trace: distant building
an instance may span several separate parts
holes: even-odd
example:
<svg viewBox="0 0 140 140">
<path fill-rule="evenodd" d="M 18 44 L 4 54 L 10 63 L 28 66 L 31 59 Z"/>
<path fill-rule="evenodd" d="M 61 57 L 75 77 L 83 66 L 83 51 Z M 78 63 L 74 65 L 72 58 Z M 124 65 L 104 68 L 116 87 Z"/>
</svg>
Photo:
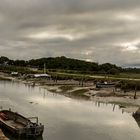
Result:
<svg viewBox="0 0 140 140">
<path fill-rule="evenodd" d="M 36 78 L 51 78 L 51 76 L 47 74 L 34 74 L 33 77 Z"/>
<path fill-rule="evenodd" d="M 11 72 L 11 75 L 14 76 L 18 76 L 20 74 L 17 72 Z"/>
</svg>

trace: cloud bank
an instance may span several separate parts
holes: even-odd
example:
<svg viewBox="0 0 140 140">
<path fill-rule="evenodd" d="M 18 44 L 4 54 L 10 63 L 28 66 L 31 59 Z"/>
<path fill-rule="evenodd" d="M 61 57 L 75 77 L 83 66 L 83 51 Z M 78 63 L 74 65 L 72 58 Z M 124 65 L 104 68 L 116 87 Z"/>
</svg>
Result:
<svg viewBox="0 0 140 140">
<path fill-rule="evenodd" d="M 94 61 L 100 63 L 110 62 L 111 63 L 115 63 L 119 65 L 129 65 L 140 64 L 140 13 L 140 1 L 136 0 L 85 0 L 23 0 L 1 0 L 0 3 L 0 55 L 4 55 L 9 57 L 13 59 L 26 59 L 44 57 L 67 56 L 67 57 L 76 58 L 88 61 Z"/>
</svg>

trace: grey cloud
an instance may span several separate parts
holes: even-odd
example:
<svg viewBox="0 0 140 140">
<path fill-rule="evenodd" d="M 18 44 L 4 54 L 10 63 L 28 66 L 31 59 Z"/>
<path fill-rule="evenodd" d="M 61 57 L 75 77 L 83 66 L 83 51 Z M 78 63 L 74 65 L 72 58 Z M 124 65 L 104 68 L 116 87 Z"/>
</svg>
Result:
<svg viewBox="0 0 140 140">
<path fill-rule="evenodd" d="M 26 59 L 43 57 L 56 56 L 64 55 L 69 57 L 87 60 L 97 61 L 100 63 L 108 62 L 115 63 L 119 65 L 140 63 L 140 34 L 139 30 L 140 26 L 140 14 L 139 16 L 140 1 L 136 0 L 78 0 L 23 0 L 25 1 L 17 0 L 1 0 L 0 3 L 0 55 L 5 55 L 12 58 Z M 44 37 L 43 39 L 31 38 L 29 37 L 30 35 L 44 33 L 53 34 L 51 38 Z M 130 48 L 125 50 L 125 46 L 122 45 L 128 43 Z M 133 46 L 137 47 L 137 50 L 132 50 L 131 46 Z M 72 37 L 72 40 L 68 39 L 65 35 Z"/>
</svg>

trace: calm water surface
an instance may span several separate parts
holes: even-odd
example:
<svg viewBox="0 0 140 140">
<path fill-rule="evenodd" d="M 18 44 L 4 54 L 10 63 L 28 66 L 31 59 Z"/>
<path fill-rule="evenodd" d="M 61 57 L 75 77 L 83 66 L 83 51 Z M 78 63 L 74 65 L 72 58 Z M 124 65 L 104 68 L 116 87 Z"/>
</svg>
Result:
<svg viewBox="0 0 140 140">
<path fill-rule="evenodd" d="M 38 116 L 41 123 L 45 124 L 45 128 L 42 139 L 41 137 L 36 140 L 140 140 L 140 129 L 131 114 L 123 113 L 121 109 L 117 106 L 109 104 L 101 104 L 89 101 L 76 100 L 72 99 L 59 95 L 54 94 L 42 88 L 38 87 L 33 87 L 20 83 L 10 82 L 4 81 L 0 81 L 0 106 L 3 106 L 4 109 L 12 108 L 13 111 L 16 111 L 28 117 L 33 116 Z M 10 140 L 15 140 L 15 139 L 10 137 Z"/>
</svg>

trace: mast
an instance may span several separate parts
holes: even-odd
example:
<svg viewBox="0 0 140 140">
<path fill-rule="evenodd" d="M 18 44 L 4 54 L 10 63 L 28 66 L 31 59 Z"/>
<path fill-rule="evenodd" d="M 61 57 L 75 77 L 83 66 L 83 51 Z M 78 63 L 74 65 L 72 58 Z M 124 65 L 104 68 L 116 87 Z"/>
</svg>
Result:
<svg viewBox="0 0 140 140">
<path fill-rule="evenodd" d="M 46 64 L 44 62 L 44 74 L 46 74 Z"/>
</svg>

